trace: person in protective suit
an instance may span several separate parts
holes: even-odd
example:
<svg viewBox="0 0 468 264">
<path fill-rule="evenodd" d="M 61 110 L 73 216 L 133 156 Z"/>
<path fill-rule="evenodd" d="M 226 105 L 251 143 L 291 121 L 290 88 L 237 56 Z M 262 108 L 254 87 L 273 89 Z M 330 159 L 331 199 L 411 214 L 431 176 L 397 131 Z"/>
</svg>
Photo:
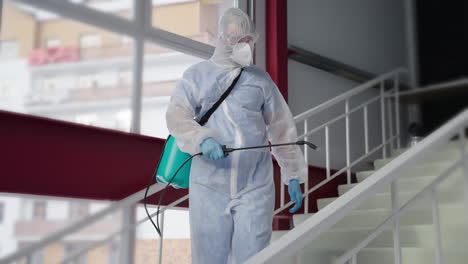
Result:
<svg viewBox="0 0 468 264">
<path fill-rule="evenodd" d="M 203 156 L 196 157 L 192 163 L 189 188 L 189 210 L 191 230 L 192 263 L 199 264 L 242 263 L 268 245 L 271 237 L 275 194 L 273 176 L 272 156 L 268 149 L 232 152 L 227 158 L 223 153 L 222 145 L 234 148 L 278 143 L 293 142 L 297 140 L 297 133 L 291 112 L 277 87 L 266 72 L 252 64 L 254 44 L 258 37 L 252 22 L 246 14 L 239 9 L 231 8 L 226 11 L 220 22 L 219 36 L 214 53 L 210 60 L 201 62 L 187 69 L 178 83 L 172 95 L 166 115 L 168 130 L 176 139 L 180 149 L 190 154 L 202 152 Z M 302 205 L 302 195 L 300 184 L 307 178 L 307 168 L 299 145 L 274 148 L 272 151 L 281 169 L 282 182 L 288 185 L 288 191 L 296 206 L 289 211 L 294 212 Z M 230 93 L 204 126 L 200 126 L 196 121 L 218 100 L 240 73 L 240 78 Z"/>
</svg>

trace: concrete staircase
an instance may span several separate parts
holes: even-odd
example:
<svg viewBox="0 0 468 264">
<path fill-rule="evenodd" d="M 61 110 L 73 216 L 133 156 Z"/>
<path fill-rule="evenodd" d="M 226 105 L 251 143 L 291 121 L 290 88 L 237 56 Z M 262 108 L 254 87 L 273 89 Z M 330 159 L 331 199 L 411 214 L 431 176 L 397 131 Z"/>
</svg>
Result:
<svg viewBox="0 0 468 264">
<path fill-rule="evenodd" d="M 292 256 L 284 263 L 315 263 L 319 264 L 332 263 L 340 256 L 366 238 L 380 224 L 391 215 L 391 201 L 390 186 L 386 186 L 383 190 L 360 206 L 337 223 L 329 230 L 321 235 L 312 243 L 303 248 L 297 258 Z M 464 204 L 465 199 L 463 174 L 460 168 L 439 185 L 437 190 L 439 201 L 440 220 L 444 263 L 449 264 L 461 264 L 468 263 L 468 208 Z M 400 220 L 400 242 L 402 249 L 402 263 L 419 264 L 435 263 L 435 234 L 432 216 L 432 197 L 428 195 L 413 206 Z M 414 166 L 410 168 L 400 175 L 397 184 L 399 191 L 400 206 L 405 204 L 460 157 L 460 151 L 457 145 L 451 143 L 442 147 L 436 152 L 428 154 Z M 357 263 L 380 264 L 394 263 L 393 236 L 392 227 L 382 233 L 357 255 Z M 372 175 L 377 170 L 384 166 L 406 150 L 402 149 L 393 152 L 391 158 L 374 160 L 374 171 L 357 172 L 358 184 L 339 185 L 339 195 L 343 194 Z M 299 225 L 309 217 L 313 217 L 313 214 L 296 214 L 293 218 L 294 226 Z M 318 199 L 318 205 L 319 211 L 337 198 Z M 273 242 L 289 231 L 274 231 L 272 238 Z"/>
</svg>

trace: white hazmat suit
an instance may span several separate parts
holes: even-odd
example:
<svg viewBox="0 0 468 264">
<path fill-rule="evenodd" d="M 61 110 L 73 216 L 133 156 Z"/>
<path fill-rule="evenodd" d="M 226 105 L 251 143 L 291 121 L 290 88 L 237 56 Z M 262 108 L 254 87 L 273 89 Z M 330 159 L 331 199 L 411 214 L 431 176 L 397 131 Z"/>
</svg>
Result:
<svg viewBox="0 0 468 264">
<path fill-rule="evenodd" d="M 243 67 L 243 71 L 238 82 L 226 99 L 213 114 L 204 127 L 200 126 L 194 119 L 199 119 L 220 97 L 240 72 L 241 65 L 233 59 L 233 51 L 237 44 L 246 40 L 251 47 L 257 38 L 252 22 L 240 9 L 230 9 L 224 14 L 220 24 L 220 36 L 214 55 L 210 60 L 199 63 L 189 68 L 178 83 L 172 96 L 166 115 L 167 125 L 170 132 L 176 139 L 179 147 L 182 151 L 192 154 L 201 152 L 199 144 L 205 139 L 211 137 L 223 145 L 233 148 L 253 146 L 279 143 L 294 142 L 297 138 L 296 128 L 290 111 L 279 90 L 266 72 L 255 66 Z M 212 160 L 202 156 L 194 158 L 191 169 L 189 192 L 192 257 L 192 264 L 214 264 L 227 263 L 229 258 L 233 263 L 242 263 L 268 245 L 271 236 L 273 213 L 275 197 L 273 175 L 272 156 L 268 149 L 262 150 L 233 152 L 226 159 Z M 306 179 L 307 169 L 301 150 L 298 146 L 286 146 L 271 149 L 281 168 L 282 183 L 288 184 L 290 179 L 297 179 L 301 184 Z"/>
</svg>

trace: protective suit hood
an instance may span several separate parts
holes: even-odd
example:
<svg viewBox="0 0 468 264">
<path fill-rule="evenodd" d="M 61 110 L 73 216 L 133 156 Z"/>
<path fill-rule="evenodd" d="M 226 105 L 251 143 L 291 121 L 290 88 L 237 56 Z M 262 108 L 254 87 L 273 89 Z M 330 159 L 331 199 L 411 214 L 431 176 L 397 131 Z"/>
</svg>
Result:
<svg viewBox="0 0 468 264">
<path fill-rule="evenodd" d="M 250 19 L 243 11 L 237 8 L 229 8 L 224 14 L 220 21 L 219 28 L 219 34 L 214 53 L 210 60 L 215 63 L 215 64 L 224 68 L 236 68 L 249 66 L 252 62 L 254 45 L 258 38 L 253 22 Z M 250 51 L 246 49 L 250 47 Z"/>
</svg>

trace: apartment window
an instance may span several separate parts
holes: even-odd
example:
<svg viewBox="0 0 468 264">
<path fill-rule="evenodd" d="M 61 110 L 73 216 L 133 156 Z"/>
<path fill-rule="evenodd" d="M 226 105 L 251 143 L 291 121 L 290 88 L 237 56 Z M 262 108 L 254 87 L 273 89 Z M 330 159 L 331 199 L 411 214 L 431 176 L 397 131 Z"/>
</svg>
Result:
<svg viewBox="0 0 468 264">
<path fill-rule="evenodd" d="M 112 87 L 117 85 L 118 80 L 118 76 L 117 72 L 112 72 L 108 71 L 110 72 L 102 72 L 96 75 L 96 77 L 99 87 Z"/>
<path fill-rule="evenodd" d="M 42 252 L 35 252 L 37 253 L 33 253 L 31 260 L 31 263 L 34 264 L 44 264 L 44 257 Z"/>
<path fill-rule="evenodd" d="M 9 80 L 0 80 L 0 99 L 7 99 L 12 96 L 13 81 Z"/>
<path fill-rule="evenodd" d="M 65 258 L 67 258 L 69 257 L 83 247 L 80 244 L 76 243 L 69 243 L 65 245 Z M 87 255 L 82 255 L 75 261 L 71 263 L 75 264 L 87 264 Z"/>
<path fill-rule="evenodd" d="M 16 41 L 1 41 L 0 44 L 0 59 L 9 59 L 14 58 L 18 56 L 18 50 L 19 52 L 18 46 L 18 42 Z"/>
<path fill-rule="evenodd" d="M 46 201 L 43 201 L 37 200 L 33 202 L 33 216 L 32 214 L 33 219 L 38 220 L 42 220 L 46 219 Z"/>
<path fill-rule="evenodd" d="M 94 34 L 85 34 L 87 35 L 82 35 L 80 38 L 80 48 L 93 48 L 100 47 L 101 45 L 101 36 Z"/>
<path fill-rule="evenodd" d="M 59 82 L 57 78 L 51 78 L 49 79 L 45 79 L 43 82 L 42 92 L 53 92 L 58 85 L 58 81 Z"/>
<path fill-rule="evenodd" d="M 52 38 L 46 40 L 46 47 L 49 48 L 60 47 L 61 45 L 62 44 L 60 39 Z"/>
<path fill-rule="evenodd" d="M 4 214 L 5 206 L 3 202 L 0 202 L 0 224 L 2 224 L 4 220 Z"/>
<path fill-rule="evenodd" d="M 69 215 L 71 219 L 81 218 L 86 216 L 89 215 L 89 204 L 85 202 L 71 202 L 70 204 L 70 208 Z"/>
<path fill-rule="evenodd" d="M 116 264 L 120 263 L 119 254 L 119 243 L 116 241 L 112 241 L 109 246 L 109 264 Z"/>
<path fill-rule="evenodd" d="M 127 36 L 122 36 L 121 38 L 121 42 L 124 46 L 127 45 L 131 45 L 133 43 L 133 39 Z"/>
<path fill-rule="evenodd" d="M 97 119 L 97 114 L 93 113 L 91 114 L 82 114 L 75 117 L 75 122 L 87 125 L 94 125 L 96 122 L 98 118 Z"/>
<path fill-rule="evenodd" d="M 83 75 L 79 77 L 79 87 L 77 88 L 92 88 L 97 86 L 96 76 L 94 75 L 88 74 L 90 75 Z"/>
<path fill-rule="evenodd" d="M 116 122 L 115 129 L 123 131 L 130 131 L 130 128 L 131 114 L 130 110 L 121 110 L 123 111 L 119 111 L 116 116 Z"/>
<path fill-rule="evenodd" d="M 120 72 L 119 73 L 119 83 L 125 85 L 129 85 L 131 83 L 132 77 L 132 73 L 129 71 L 122 71 Z"/>
</svg>

